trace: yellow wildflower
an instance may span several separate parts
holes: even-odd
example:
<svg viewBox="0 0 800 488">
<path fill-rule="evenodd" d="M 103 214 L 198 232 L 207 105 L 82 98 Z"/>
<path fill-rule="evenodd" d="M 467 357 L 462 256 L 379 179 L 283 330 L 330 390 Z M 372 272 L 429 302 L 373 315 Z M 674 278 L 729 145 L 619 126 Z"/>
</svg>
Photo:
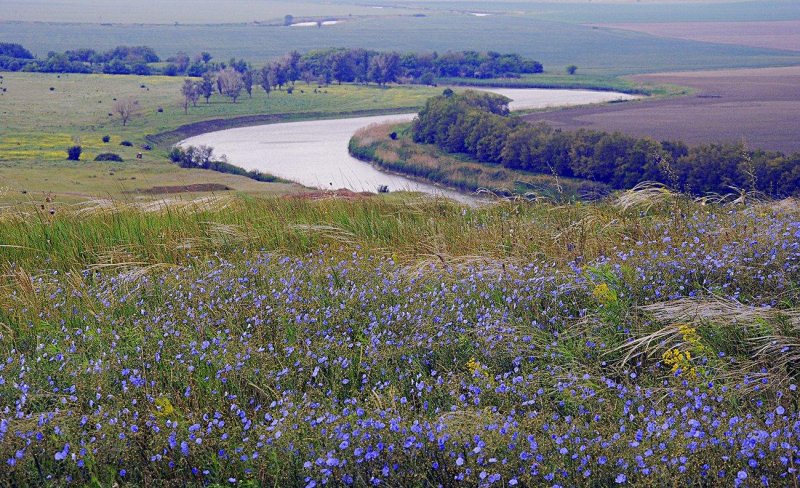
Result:
<svg viewBox="0 0 800 488">
<path fill-rule="evenodd" d="M 481 363 L 476 360 L 474 359 L 476 358 L 470 358 L 470 359 L 466 364 L 467 368 L 474 377 L 477 374 L 482 374 L 482 367 Z"/>
<path fill-rule="evenodd" d="M 601 283 L 595 287 L 592 293 L 595 299 L 599 302 L 604 305 L 617 302 L 617 296 L 616 292 L 612 289 L 605 283 Z"/>
<path fill-rule="evenodd" d="M 156 398 L 154 404 L 157 408 L 155 415 L 159 417 L 168 417 L 172 415 L 175 411 L 169 399 L 164 397 Z"/>
</svg>

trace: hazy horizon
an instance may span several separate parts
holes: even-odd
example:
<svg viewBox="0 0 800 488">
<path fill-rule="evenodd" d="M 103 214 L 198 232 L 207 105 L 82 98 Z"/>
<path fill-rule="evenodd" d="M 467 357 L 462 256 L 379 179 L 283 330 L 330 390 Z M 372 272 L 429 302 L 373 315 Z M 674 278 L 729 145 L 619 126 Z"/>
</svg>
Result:
<svg viewBox="0 0 800 488">
<path fill-rule="evenodd" d="M 0 15 L 0 22 L 129 23 L 159 24 L 168 23 L 206 23 L 211 24 L 280 21 L 286 15 L 315 18 L 404 14 L 435 13 L 476 10 L 501 13 L 554 15 L 556 19 L 564 14 L 547 11 L 554 8 L 571 11 L 580 18 L 582 11 L 600 8 L 619 9 L 655 10 L 659 15 L 667 15 L 678 8 L 686 11 L 727 4 L 745 5 L 752 4 L 747 14 L 765 20 L 774 15 L 786 16 L 786 11 L 796 7 L 796 2 L 780 0 L 521 0 L 504 0 L 496 2 L 486 2 L 463 0 L 336 0 L 332 1 L 306 0 L 295 2 L 288 0 L 228 0 L 224 9 L 219 9 L 219 2 L 214 0 L 140 0 L 134 4 L 125 0 L 107 0 L 100 2 L 89 0 L 5 0 Z M 778 12 L 762 8 L 766 4 L 781 7 Z M 719 17 L 725 17 L 725 12 L 719 12 Z"/>
</svg>

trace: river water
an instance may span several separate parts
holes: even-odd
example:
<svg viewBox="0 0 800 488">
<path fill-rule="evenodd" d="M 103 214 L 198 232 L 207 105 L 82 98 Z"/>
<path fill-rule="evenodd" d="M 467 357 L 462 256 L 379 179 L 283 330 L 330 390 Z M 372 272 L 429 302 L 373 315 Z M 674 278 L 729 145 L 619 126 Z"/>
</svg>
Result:
<svg viewBox="0 0 800 488">
<path fill-rule="evenodd" d="M 403 114 L 367 117 L 282 123 L 232 129 L 203 134 L 179 142 L 181 146 L 213 146 L 215 156 L 225 155 L 230 163 L 248 170 L 256 170 L 267 173 L 311 187 L 325 189 L 346 188 L 355 191 L 375 191 L 380 185 L 386 185 L 390 191 L 408 190 L 443 196 L 463 202 L 475 202 L 473 197 L 433 185 L 378 170 L 371 165 L 351 157 L 348 151 L 349 140 L 358 129 L 373 124 L 410 122 L 416 114 Z M 582 105 L 621 100 L 631 100 L 638 97 L 620 93 L 582 90 L 528 89 L 491 89 L 492 92 L 504 95 L 513 100 L 509 105 L 512 110 L 539 109 L 553 107 Z"/>
</svg>

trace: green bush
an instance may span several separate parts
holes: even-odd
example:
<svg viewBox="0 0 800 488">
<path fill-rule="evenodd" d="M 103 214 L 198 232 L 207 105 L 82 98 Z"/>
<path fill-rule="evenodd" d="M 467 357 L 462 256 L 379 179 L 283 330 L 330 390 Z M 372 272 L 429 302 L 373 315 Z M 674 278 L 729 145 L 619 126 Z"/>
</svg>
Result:
<svg viewBox="0 0 800 488">
<path fill-rule="evenodd" d="M 118 154 L 112 153 L 101 153 L 93 160 L 98 161 L 105 161 L 120 162 L 124 162 L 124 161 Z"/>
<path fill-rule="evenodd" d="M 76 145 L 67 149 L 67 156 L 68 154 L 67 160 L 76 161 L 80 160 L 80 157 L 82 152 L 82 148 L 80 145 Z"/>
<path fill-rule="evenodd" d="M 102 138 L 102 142 L 105 143 L 109 143 L 110 141 L 110 136 L 108 135 L 104 135 Z"/>
</svg>

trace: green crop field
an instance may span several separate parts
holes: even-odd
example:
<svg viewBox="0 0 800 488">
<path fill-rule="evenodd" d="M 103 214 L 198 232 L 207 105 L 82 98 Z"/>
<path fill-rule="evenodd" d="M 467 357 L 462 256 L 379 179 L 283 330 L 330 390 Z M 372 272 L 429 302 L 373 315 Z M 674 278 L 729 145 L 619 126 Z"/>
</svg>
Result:
<svg viewBox="0 0 800 488">
<path fill-rule="evenodd" d="M 434 12 L 424 17 L 402 16 L 346 19 L 342 24 L 317 28 L 295 28 L 246 24 L 206 25 L 116 25 L 36 23 L 2 23 L 0 30 L 0 41 L 19 42 L 41 56 L 48 52 L 87 47 L 106 49 L 121 45 L 149 45 L 165 58 L 181 51 L 193 54 L 206 49 L 219 60 L 242 57 L 257 65 L 295 49 L 303 52 L 328 47 L 368 47 L 386 50 L 413 51 L 439 51 L 471 49 L 481 51 L 515 52 L 542 62 L 546 70 L 560 72 L 569 64 L 576 64 L 584 73 L 613 75 L 645 72 L 800 64 L 800 53 L 660 38 L 647 35 L 544 20 L 537 16 L 507 14 L 479 18 L 462 12 Z"/>
<path fill-rule="evenodd" d="M 220 8 L 220 3 L 213 0 L 193 0 L 189 3 L 140 0 L 136 2 L 135 8 L 129 8 L 131 3 L 124 0 L 105 0 L 101 2 L 90 0 L 64 0 L 57 2 L 42 0 L 5 0 L 3 4 L 2 20 L 47 22 L 136 24 L 154 24 L 193 23 L 208 24 L 256 22 L 283 23 L 285 15 L 291 15 L 297 19 L 333 17 L 395 15 L 408 12 L 407 8 L 394 8 L 388 6 L 378 9 L 355 2 L 329 2 L 317 0 L 290 1 L 286 0 L 227 0 L 224 8 Z"/>
<path fill-rule="evenodd" d="M 191 2 L 191 9 L 178 2 L 166 2 L 155 0 L 140 0 L 134 9 L 126 8 L 130 4 L 123 0 L 106 0 L 100 3 L 89 0 L 63 0 L 56 3 L 44 0 L 5 0 L 0 20 L 42 22 L 134 24 L 168 24 L 179 23 L 210 24 L 264 22 L 282 22 L 288 13 L 299 19 L 332 17 L 343 18 L 367 16 L 371 17 L 448 12 L 526 15 L 543 19 L 576 23 L 625 22 L 732 21 L 783 20 L 800 19 L 800 9 L 795 2 L 784 0 L 741 1 L 719 0 L 697 2 L 653 0 L 605 0 L 589 2 L 553 0 L 549 1 L 511 0 L 492 1 L 438 0 L 374 0 L 368 3 L 351 0 L 333 2 L 320 0 L 287 1 L 229 0 L 223 10 L 214 0 L 196 0 Z"/>
<path fill-rule="evenodd" d="M 164 147 L 155 147 L 153 151 L 142 151 L 146 136 L 169 131 L 193 122 L 234 118 L 240 116 L 279 114 L 282 119 L 314 118 L 400 109 L 412 111 L 421 106 L 428 97 L 440 93 L 439 89 L 419 87 L 394 87 L 386 89 L 375 86 L 335 85 L 314 91 L 315 86 L 298 83 L 292 95 L 284 91 L 273 91 L 268 98 L 259 87 L 254 90 L 252 99 L 245 94 L 236 105 L 216 94 L 208 105 L 202 100 L 185 115 L 180 102 L 181 78 L 95 75 L 4 73 L 0 87 L 7 89 L 0 94 L 0 184 L 0 203 L 40 198 L 49 191 L 73 200 L 94 196 L 131 197 L 129 192 L 161 185 L 185 185 L 199 183 L 217 183 L 248 192 L 276 192 L 297 191 L 295 186 L 254 182 L 248 179 L 215 173 L 180 169 L 168 162 Z M 134 97 L 141 107 L 124 128 L 113 108 L 114 99 Z M 93 158 L 101 152 L 116 152 L 126 159 L 125 163 L 94 163 Z M 85 149 L 80 162 L 66 162 L 66 149 L 77 142 Z M 124 139 L 133 142 L 133 147 L 119 146 Z M 104 135 L 112 136 L 109 143 L 101 142 Z M 142 161 L 135 158 L 137 151 L 144 154 Z M 224 128 L 226 123 L 219 123 L 215 128 Z M 167 145 L 178 140 L 166 140 Z"/>
</svg>

